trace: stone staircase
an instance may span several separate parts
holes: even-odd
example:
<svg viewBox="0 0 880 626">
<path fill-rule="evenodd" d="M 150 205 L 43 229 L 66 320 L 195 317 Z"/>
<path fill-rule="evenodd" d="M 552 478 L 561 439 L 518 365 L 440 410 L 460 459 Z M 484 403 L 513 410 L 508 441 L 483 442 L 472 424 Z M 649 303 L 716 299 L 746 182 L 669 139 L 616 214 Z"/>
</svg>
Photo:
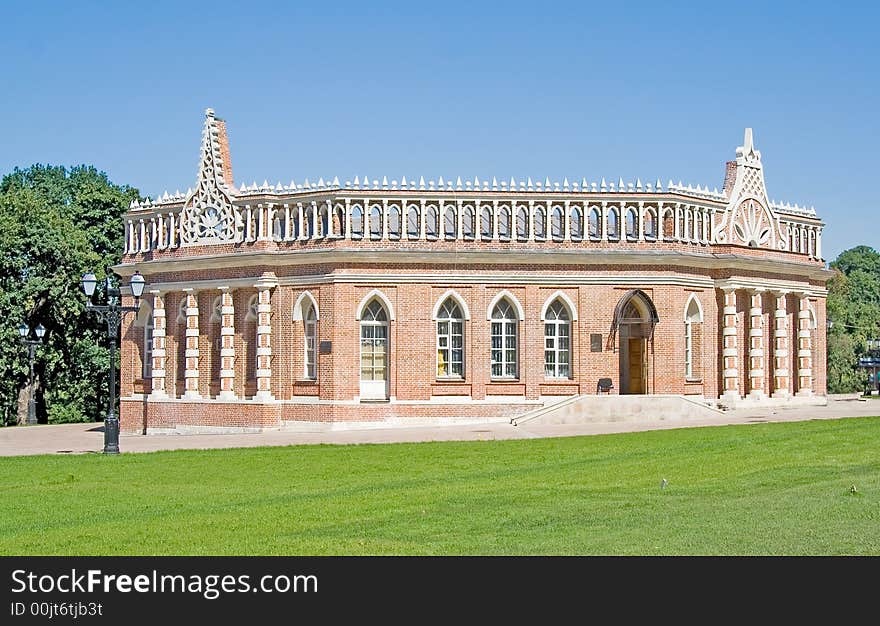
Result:
<svg viewBox="0 0 880 626">
<path fill-rule="evenodd" d="M 723 415 L 723 411 L 715 407 L 713 401 L 679 395 L 579 395 L 523 414 L 511 419 L 510 423 L 515 426 L 528 423 L 535 424 L 569 424 L 658 421 L 682 422 L 711 420 Z"/>
</svg>

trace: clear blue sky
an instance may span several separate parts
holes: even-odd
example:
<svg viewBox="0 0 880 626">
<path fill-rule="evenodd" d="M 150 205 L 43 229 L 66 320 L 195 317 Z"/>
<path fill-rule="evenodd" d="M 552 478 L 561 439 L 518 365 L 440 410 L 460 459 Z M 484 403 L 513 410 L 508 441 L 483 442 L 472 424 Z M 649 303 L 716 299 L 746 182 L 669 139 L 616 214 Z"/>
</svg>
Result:
<svg viewBox="0 0 880 626">
<path fill-rule="evenodd" d="M 3 60 L 3 96 L 0 100 L 0 174 L 35 163 L 94 164 L 115 182 L 129 184 L 152 196 L 194 185 L 203 112 L 209 106 L 228 122 L 236 181 L 269 182 L 338 177 L 505 177 L 668 180 L 721 187 L 725 161 L 733 158 L 746 126 L 754 127 L 756 147 L 762 151 L 769 194 L 774 199 L 815 206 L 827 224 L 824 241 L 826 259 L 860 243 L 880 249 L 880 159 L 878 155 L 880 96 L 880 11 L 876 2 L 626 2 L 578 3 L 252 2 L 4 2 L 0 56 Z"/>
</svg>

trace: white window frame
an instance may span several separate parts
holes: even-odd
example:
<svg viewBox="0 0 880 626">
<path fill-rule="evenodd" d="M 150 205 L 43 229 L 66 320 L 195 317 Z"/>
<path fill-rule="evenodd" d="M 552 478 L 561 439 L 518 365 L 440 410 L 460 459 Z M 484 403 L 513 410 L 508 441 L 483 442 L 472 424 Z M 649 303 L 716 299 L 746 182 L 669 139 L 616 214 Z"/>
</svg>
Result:
<svg viewBox="0 0 880 626">
<path fill-rule="evenodd" d="M 571 316 L 565 304 L 557 299 L 548 307 L 544 322 L 544 366 L 545 378 L 560 379 L 571 379 Z M 567 346 L 560 347 L 561 328 L 565 328 L 566 334 Z M 564 365 L 566 371 L 562 371 L 562 363 L 560 357 L 564 354 L 567 361 Z M 563 317 L 553 311 L 557 309 Z M 552 361 L 547 359 L 552 356 Z M 547 371 L 549 366 L 552 371 Z"/>
<path fill-rule="evenodd" d="M 686 380 L 695 380 L 693 365 L 693 325 L 697 323 L 702 323 L 703 319 L 703 313 L 702 308 L 698 299 L 692 295 L 688 300 L 685 307 L 685 314 L 684 318 L 685 328 L 684 356 L 685 366 L 685 376 Z M 695 305 L 695 311 L 692 312 L 692 305 Z"/>
<path fill-rule="evenodd" d="M 453 297 L 448 297 L 440 307 L 436 322 L 436 371 L 438 380 L 464 380 L 465 374 L 464 315 L 458 303 Z M 457 361 L 453 357 L 456 337 L 460 344 L 458 350 L 461 356 Z M 446 367 L 446 371 L 441 373 L 441 356 L 445 352 L 445 358 L 443 362 Z M 454 371 L 457 364 L 458 372 Z M 457 316 L 452 314 L 458 312 Z"/>
<path fill-rule="evenodd" d="M 144 345 L 142 369 L 142 375 L 143 379 L 150 379 L 152 375 L 153 337 L 154 324 L 153 323 L 152 314 L 144 325 Z"/>
<path fill-rule="evenodd" d="M 514 380 L 518 378 L 518 328 L 517 309 L 513 303 L 506 298 L 502 298 L 493 308 L 490 326 L 490 377 L 494 380 Z M 496 337 L 500 340 L 500 349 L 494 347 Z M 501 373 L 496 375 L 495 370 L 496 365 L 500 367 Z M 502 304 L 507 306 L 506 312 L 501 312 Z M 500 352 L 500 360 L 495 357 Z"/>
<path fill-rule="evenodd" d="M 317 316 L 313 303 L 307 302 L 307 310 L 303 315 L 304 339 L 304 375 L 307 380 L 317 380 Z"/>
</svg>

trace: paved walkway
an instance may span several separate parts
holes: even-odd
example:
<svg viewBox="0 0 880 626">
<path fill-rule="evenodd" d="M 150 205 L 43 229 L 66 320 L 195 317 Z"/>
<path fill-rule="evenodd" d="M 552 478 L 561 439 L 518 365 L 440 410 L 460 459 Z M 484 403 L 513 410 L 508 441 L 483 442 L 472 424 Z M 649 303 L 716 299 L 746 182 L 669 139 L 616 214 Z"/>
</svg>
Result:
<svg viewBox="0 0 880 626">
<path fill-rule="evenodd" d="M 492 421 L 476 424 L 359 429 L 355 430 L 324 430 L 316 425 L 315 431 L 271 431 L 247 434 L 218 434 L 120 435 L 121 452 L 145 452 L 176 449 L 201 449 L 312 444 L 349 444 L 468 440 L 494 440 L 587 435 L 715 425 L 795 421 L 880 415 L 880 400 L 830 400 L 827 406 L 788 408 L 742 409 L 730 411 L 710 420 L 631 421 L 595 424 L 528 424 L 513 426 L 507 421 Z M 101 423 L 0 427 L 0 456 L 12 456 L 42 454 L 100 452 L 103 448 L 103 427 Z"/>
</svg>

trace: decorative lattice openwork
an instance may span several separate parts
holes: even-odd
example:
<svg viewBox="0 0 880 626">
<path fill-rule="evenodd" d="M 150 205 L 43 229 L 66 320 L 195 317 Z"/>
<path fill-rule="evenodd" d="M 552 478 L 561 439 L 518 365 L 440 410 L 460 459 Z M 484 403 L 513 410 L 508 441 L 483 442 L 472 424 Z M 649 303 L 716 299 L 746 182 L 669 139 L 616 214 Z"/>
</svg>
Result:
<svg viewBox="0 0 880 626">
<path fill-rule="evenodd" d="M 232 195 L 223 177 L 223 161 L 220 149 L 220 138 L 213 111 L 208 108 L 203 136 L 197 187 L 186 199 L 181 216 L 181 235 L 183 243 L 218 243 L 236 241 L 241 219 L 232 201 Z"/>
</svg>

